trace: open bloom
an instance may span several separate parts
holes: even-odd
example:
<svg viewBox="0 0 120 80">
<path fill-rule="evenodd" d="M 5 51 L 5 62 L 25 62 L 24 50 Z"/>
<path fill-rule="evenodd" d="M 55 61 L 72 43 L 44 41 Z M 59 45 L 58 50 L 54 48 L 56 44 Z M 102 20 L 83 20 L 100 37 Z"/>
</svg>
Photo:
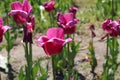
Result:
<svg viewBox="0 0 120 80">
<path fill-rule="evenodd" d="M 47 32 L 46 36 L 41 36 L 35 40 L 39 43 L 38 46 L 41 46 L 43 48 L 47 55 L 51 55 L 60 54 L 62 52 L 63 46 L 67 43 L 73 41 L 71 40 L 73 39 L 69 38 L 65 40 L 64 39 L 64 32 L 62 28 L 49 28 Z"/>
<path fill-rule="evenodd" d="M 65 32 L 65 34 L 71 34 L 75 32 L 76 28 L 76 24 L 77 24 L 79 20 L 75 18 L 74 17 L 73 13 L 67 13 L 63 14 L 59 13 L 58 12 L 57 17 L 59 27 L 63 28 Z"/>
<path fill-rule="evenodd" d="M 11 28 L 8 26 L 3 26 L 3 20 L 4 19 L 0 18 L 0 42 L 2 42 L 3 36 L 4 33 L 9 29 Z"/>
<path fill-rule="evenodd" d="M 23 42 L 26 42 L 33 43 L 32 38 L 32 33 L 34 29 L 35 25 L 35 21 L 34 16 L 33 16 L 28 23 L 27 21 L 24 27 L 24 35 Z"/>
<path fill-rule="evenodd" d="M 104 21 L 102 25 L 103 30 L 105 31 L 107 35 L 109 35 L 113 37 L 118 37 L 116 36 L 120 35 L 120 25 L 119 21 L 113 21 L 110 19 L 108 19 Z"/>
<path fill-rule="evenodd" d="M 45 2 L 43 5 L 45 9 L 47 12 L 51 12 L 55 10 L 54 5 L 55 7 L 55 2 L 56 1 L 52 0 L 49 2 Z"/>
<path fill-rule="evenodd" d="M 30 15 L 32 11 L 32 8 L 29 2 L 27 1 L 29 0 L 24 0 L 24 2 L 22 3 L 18 1 L 12 3 L 11 6 L 12 9 L 11 12 L 7 13 L 11 16 L 13 16 L 14 19 L 17 24 L 22 24 L 26 22 L 29 18 Z"/>
</svg>

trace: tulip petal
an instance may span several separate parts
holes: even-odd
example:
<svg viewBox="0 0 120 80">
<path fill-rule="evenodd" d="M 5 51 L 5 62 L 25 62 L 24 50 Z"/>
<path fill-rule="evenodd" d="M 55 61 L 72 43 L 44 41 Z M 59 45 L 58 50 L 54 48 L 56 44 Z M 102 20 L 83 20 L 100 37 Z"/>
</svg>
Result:
<svg viewBox="0 0 120 80">
<path fill-rule="evenodd" d="M 74 41 L 70 38 L 66 39 L 63 45 L 64 45 L 69 42 L 70 42 Z"/>
<path fill-rule="evenodd" d="M 4 33 L 8 30 L 12 28 L 9 26 L 3 26 L 2 28 L 4 32 Z"/>
<path fill-rule="evenodd" d="M 41 43 L 45 42 L 49 40 L 47 36 L 41 36 L 34 41 L 38 42 L 42 42 Z"/>
<path fill-rule="evenodd" d="M 73 20 L 73 13 L 67 13 L 63 15 L 67 23 L 68 22 Z"/>
<path fill-rule="evenodd" d="M 11 5 L 12 10 L 22 10 L 23 6 L 21 2 L 17 1 L 15 3 L 14 1 Z"/>
<path fill-rule="evenodd" d="M 75 26 L 78 22 L 78 20 L 72 20 L 74 21 L 70 21 L 65 25 L 71 27 Z"/>
<path fill-rule="evenodd" d="M 65 26 L 64 31 L 65 34 L 70 34 L 75 33 L 76 29 L 76 26 L 71 26 L 73 27 L 67 26 Z"/>
<path fill-rule="evenodd" d="M 27 13 L 31 13 L 32 9 L 32 8 L 29 2 L 27 1 L 29 0 L 24 0 L 23 5 L 23 11 L 26 11 Z"/>
<path fill-rule="evenodd" d="M 66 24 L 66 21 L 63 15 L 63 14 L 58 13 L 57 16 L 58 21 L 62 24 Z"/>
<path fill-rule="evenodd" d="M 73 13 L 75 15 L 78 10 L 78 8 L 73 6 L 74 7 L 72 7 L 68 10 Z"/>
<path fill-rule="evenodd" d="M 62 51 L 64 41 L 59 39 L 55 39 L 55 38 L 51 40 L 50 40 L 45 43 L 44 42 L 43 48 L 45 51 L 47 55 L 51 55 L 60 54 Z"/>
<path fill-rule="evenodd" d="M 119 23 L 117 21 L 113 21 L 108 25 L 111 26 L 111 29 L 115 29 L 118 25 L 119 27 Z"/>
<path fill-rule="evenodd" d="M 105 31 L 106 28 L 112 20 L 110 19 L 108 19 L 104 21 L 102 25 L 102 27 Z"/>
<path fill-rule="evenodd" d="M 2 42 L 4 30 L 1 28 L 0 29 L 0 42 Z"/>
<path fill-rule="evenodd" d="M 47 32 L 47 34 L 46 34 L 49 39 L 54 37 L 62 39 L 64 39 L 64 32 L 62 28 L 49 28 Z"/>
<path fill-rule="evenodd" d="M 35 16 L 32 16 L 31 20 L 32 26 L 33 31 L 35 27 Z"/>
<path fill-rule="evenodd" d="M 20 10 L 11 10 L 11 12 L 7 13 L 11 16 L 12 15 L 18 15 L 22 17 L 27 18 L 28 17 L 28 13 L 24 11 Z"/>
</svg>

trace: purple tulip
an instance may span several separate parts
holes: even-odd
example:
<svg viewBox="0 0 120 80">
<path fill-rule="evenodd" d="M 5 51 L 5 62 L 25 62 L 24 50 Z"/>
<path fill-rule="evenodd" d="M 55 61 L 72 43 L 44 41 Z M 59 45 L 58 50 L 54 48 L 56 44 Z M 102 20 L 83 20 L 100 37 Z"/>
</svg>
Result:
<svg viewBox="0 0 120 80">
<path fill-rule="evenodd" d="M 55 7 L 55 2 L 56 1 L 52 0 L 49 2 L 45 2 L 43 6 L 44 6 L 44 7 L 47 12 L 51 12 L 55 10 L 54 5 Z"/>
<path fill-rule="evenodd" d="M 4 19 L 0 18 L 0 42 L 2 42 L 3 36 L 5 32 L 9 29 L 11 28 L 8 26 L 3 26 L 3 20 Z"/>
<path fill-rule="evenodd" d="M 71 40 L 73 39 L 69 38 L 65 40 L 64 39 L 64 32 L 62 28 L 49 28 L 47 32 L 46 36 L 42 36 L 36 39 L 36 42 L 40 43 L 37 45 L 40 46 L 43 48 L 47 55 L 53 55 L 60 54 L 62 52 L 63 46 L 67 43 L 73 41 Z"/>
<path fill-rule="evenodd" d="M 120 35 L 120 26 L 119 21 L 113 21 L 110 19 L 108 19 L 104 21 L 102 25 L 103 30 L 107 33 L 105 34 L 108 34 L 113 37 L 118 37 L 116 36 Z"/>
<path fill-rule="evenodd" d="M 59 27 L 63 28 L 65 32 L 65 34 L 71 34 L 75 32 L 76 28 L 76 24 L 77 24 L 79 20 L 75 18 L 74 17 L 73 13 L 68 13 L 64 14 L 58 13 L 57 16 L 58 23 Z"/>
<path fill-rule="evenodd" d="M 32 11 L 32 8 L 29 2 L 27 1 L 29 0 L 24 0 L 24 2 L 22 3 L 18 1 L 12 3 L 11 6 L 12 9 L 11 12 L 7 13 L 11 16 L 13 16 L 14 19 L 17 24 L 22 24 L 29 20 L 30 15 Z"/>
</svg>

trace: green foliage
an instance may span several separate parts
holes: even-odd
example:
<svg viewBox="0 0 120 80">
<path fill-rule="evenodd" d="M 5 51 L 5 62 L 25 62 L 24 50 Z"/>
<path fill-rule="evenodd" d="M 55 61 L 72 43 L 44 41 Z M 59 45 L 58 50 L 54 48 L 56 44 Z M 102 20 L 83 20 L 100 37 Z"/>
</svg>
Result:
<svg viewBox="0 0 120 80">
<path fill-rule="evenodd" d="M 33 73 L 33 77 L 32 80 L 47 80 L 48 76 L 48 75 L 47 68 L 46 70 L 47 66 L 46 64 L 46 69 L 45 67 L 44 69 L 41 65 L 41 63 L 42 59 L 40 59 L 35 61 L 34 60 L 32 69 Z M 24 72 L 24 67 L 21 67 L 20 72 L 18 78 L 20 80 L 28 80 L 29 75 L 26 74 L 29 74 Z M 25 70 L 27 70 L 28 69 L 26 65 L 25 68 Z M 25 72 L 29 72 L 27 71 Z"/>
<path fill-rule="evenodd" d="M 77 80 L 81 80 L 79 75 L 78 71 L 73 69 L 71 72 L 72 72 L 72 75 L 71 76 L 67 74 L 65 74 L 65 76 L 63 80 Z M 69 78 L 70 76 L 70 79 Z"/>
<path fill-rule="evenodd" d="M 107 43 L 109 48 L 110 54 L 111 55 L 104 57 L 106 58 L 106 62 L 103 64 L 104 74 L 101 78 L 100 80 L 108 79 L 109 80 L 115 80 L 115 74 L 118 68 L 118 62 L 117 62 L 119 51 L 119 45 L 116 37 L 112 37 L 114 38 L 109 38 Z"/>
<path fill-rule="evenodd" d="M 10 32 L 8 30 L 4 35 L 7 42 L 6 46 L 6 50 L 8 54 L 7 55 L 7 59 L 9 65 L 10 62 L 10 52 L 13 47 L 14 41 L 14 37 L 10 35 Z"/>
<path fill-rule="evenodd" d="M 74 64 L 74 60 L 79 50 L 80 44 L 80 42 L 74 43 L 76 42 L 72 42 L 71 44 L 70 42 L 70 52 L 68 56 L 69 56 L 69 59 L 67 60 L 70 60 L 69 63 L 72 67 Z"/>
<path fill-rule="evenodd" d="M 10 51 L 11 50 L 13 46 L 14 38 L 15 37 L 11 36 L 9 31 L 7 31 L 4 36 L 5 36 L 6 41 L 7 41 L 6 49 L 9 53 Z"/>
<path fill-rule="evenodd" d="M 119 11 L 120 7 L 119 9 L 120 1 L 120 0 L 98 0 L 96 4 L 96 8 L 98 11 L 99 13 L 100 11 L 100 14 L 104 19 L 109 18 L 115 17 L 114 18 L 119 15 Z"/>
<path fill-rule="evenodd" d="M 93 41 L 90 41 L 88 49 L 89 49 L 90 53 L 88 54 L 87 54 L 90 61 L 91 69 L 91 73 L 93 73 L 93 79 L 95 76 L 95 69 L 97 66 L 97 60 L 95 56 L 95 53 L 93 45 Z"/>
</svg>

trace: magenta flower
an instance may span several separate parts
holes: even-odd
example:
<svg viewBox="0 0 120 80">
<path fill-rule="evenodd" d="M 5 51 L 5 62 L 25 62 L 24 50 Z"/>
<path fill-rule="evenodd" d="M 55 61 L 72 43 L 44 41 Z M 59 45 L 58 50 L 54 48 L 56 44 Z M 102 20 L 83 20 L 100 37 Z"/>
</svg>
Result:
<svg viewBox="0 0 120 80">
<path fill-rule="evenodd" d="M 73 13 L 68 13 L 64 14 L 58 13 L 57 16 L 58 23 L 59 27 L 63 28 L 65 32 L 65 34 L 71 34 L 75 32 L 76 28 L 76 24 L 77 24 L 79 20 L 75 18 L 74 20 L 74 16 Z"/>
<path fill-rule="evenodd" d="M 37 45 L 40 46 L 43 48 L 47 55 L 53 55 L 60 54 L 62 52 L 63 46 L 67 43 L 73 41 L 71 40 L 73 39 L 69 38 L 65 40 L 64 39 L 64 32 L 62 28 L 49 28 L 47 32 L 46 36 L 42 36 L 36 39 L 36 40 L 39 44 Z"/>
<path fill-rule="evenodd" d="M 22 24 L 26 22 L 29 18 L 30 15 L 32 11 L 32 8 L 29 2 L 27 1 L 29 0 L 24 0 L 24 2 L 22 3 L 18 1 L 12 3 L 11 6 L 12 9 L 11 12 L 7 13 L 11 16 L 13 16 L 14 19 L 17 24 Z"/>
<path fill-rule="evenodd" d="M 0 42 L 2 42 L 3 36 L 4 33 L 9 29 L 11 28 L 8 26 L 3 26 L 3 20 L 4 19 L 0 18 Z"/>
<path fill-rule="evenodd" d="M 103 30 L 105 31 L 107 35 L 109 35 L 113 37 L 118 37 L 116 36 L 120 35 L 120 25 L 118 21 L 113 21 L 110 19 L 108 19 L 104 21 L 102 25 Z M 106 35 L 105 34 L 105 36 L 106 36 Z M 104 36 L 104 38 L 105 38 L 105 37 Z"/>
<path fill-rule="evenodd" d="M 73 13 L 75 19 L 75 16 L 78 10 L 78 8 L 73 6 L 73 8 L 72 6 L 69 10 L 69 12 Z"/>
<path fill-rule="evenodd" d="M 33 43 L 32 38 L 32 33 L 34 29 L 35 25 L 35 21 L 34 16 L 33 16 L 28 23 L 27 21 L 24 27 L 24 35 L 23 42 L 26 42 Z"/>
<path fill-rule="evenodd" d="M 52 0 L 49 2 L 45 2 L 43 6 L 44 6 L 44 7 L 47 12 L 51 12 L 55 10 L 54 5 L 55 7 L 55 2 L 56 1 Z"/>
</svg>

